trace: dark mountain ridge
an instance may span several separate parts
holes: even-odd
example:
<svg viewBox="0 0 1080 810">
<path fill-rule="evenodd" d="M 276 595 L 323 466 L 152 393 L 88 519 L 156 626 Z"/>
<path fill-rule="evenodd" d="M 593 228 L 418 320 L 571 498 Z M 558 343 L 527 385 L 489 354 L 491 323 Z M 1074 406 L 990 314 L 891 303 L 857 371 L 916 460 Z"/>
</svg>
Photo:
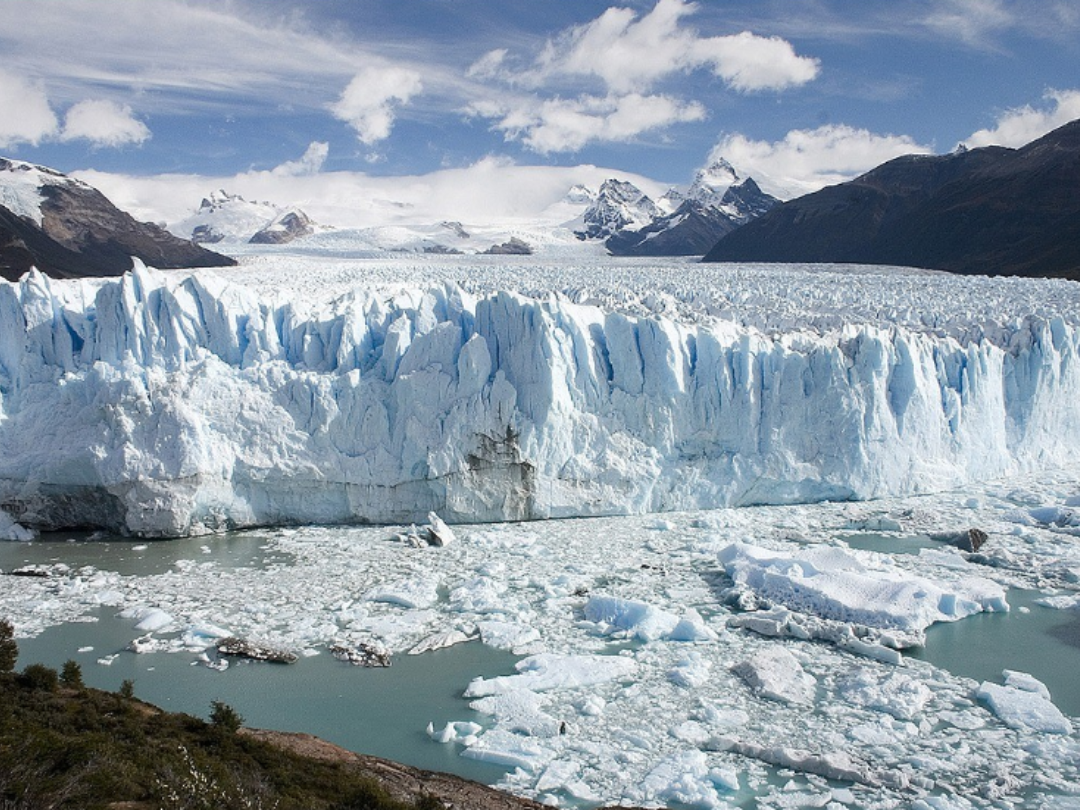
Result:
<svg viewBox="0 0 1080 810">
<path fill-rule="evenodd" d="M 1080 280 L 1080 121 L 1074 121 L 1021 148 L 987 147 L 938 156 L 906 156 L 892 160 L 849 182 L 784 203 L 720 239 L 703 261 L 825 262 L 906 265 L 970 274 L 1066 277 Z"/>
<path fill-rule="evenodd" d="M 114 206 L 102 193 L 88 185 L 46 168 L 0 158 L 0 186 L 9 180 L 22 186 L 21 191 L 32 188 L 34 179 L 42 179 L 38 186 L 40 223 L 23 211 L 17 212 L 0 203 L 0 276 L 8 280 L 17 280 L 33 266 L 55 278 L 121 275 L 131 269 L 133 256 L 158 269 L 225 266 L 235 265 L 234 260 L 174 236 L 155 224 L 140 222 Z"/>
</svg>

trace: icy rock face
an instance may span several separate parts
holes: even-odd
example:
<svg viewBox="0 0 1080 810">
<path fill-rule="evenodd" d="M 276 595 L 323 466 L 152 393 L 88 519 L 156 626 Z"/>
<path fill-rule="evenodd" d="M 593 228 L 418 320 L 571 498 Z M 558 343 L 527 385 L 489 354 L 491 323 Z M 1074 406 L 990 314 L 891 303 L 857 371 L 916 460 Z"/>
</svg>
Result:
<svg viewBox="0 0 1080 810">
<path fill-rule="evenodd" d="M 421 521 L 433 510 L 449 522 L 507 520 L 877 497 L 935 489 L 1066 461 L 1080 444 L 1080 371 L 1077 329 L 1059 319 L 1029 318 L 1011 330 L 969 341 L 896 327 L 849 326 L 834 332 L 769 334 L 723 321 L 680 322 L 660 315 L 636 317 L 554 298 L 538 300 L 510 292 L 468 293 L 454 286 L 379 294 L 358 291 L 324 305 L 274 304 L 208 274 L 168 277 L 140 267 L 117 281 L 58 283 L 36 273 L 0 288 L 0 506 L 26 527 L 98 526 L 144 536 L 177 536 L 252 525 Z"/>
</svg>

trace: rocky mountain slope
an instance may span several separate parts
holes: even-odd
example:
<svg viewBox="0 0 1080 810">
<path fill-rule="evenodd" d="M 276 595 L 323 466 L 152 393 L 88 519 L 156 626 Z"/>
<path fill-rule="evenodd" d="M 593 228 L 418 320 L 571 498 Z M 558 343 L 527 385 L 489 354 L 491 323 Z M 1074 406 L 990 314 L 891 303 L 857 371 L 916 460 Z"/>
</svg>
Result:
<svg viewBox="0 0 1080 810">
<path fill-rule="evenodd" d="M 54 170 L 19 161 L 0 158 L 0 277 L 15 281 L 33 266 L 52 277 L 117 276 L 131 269 L 133 256 L 152 266 L 162 269 L 234 265 L 235 261 L 174 236 L 155 224 L 138 222 L 115 206 L 96 189 Z"/>
<path fill-rule="evenodd" d="M 741 180 L 735 169 L 722 158 L 698 172 L 688 190 L 671 189 L 655 202 L 631 183 L 612 179 L 605 182 L 583 215 L 581 225 L 574 229 L 581 239 L 605 239 L 605 247 L 615 256 L 655 256 L 700 255 L 708 251 L 717 240 L 770 209 L 780 201 L 763 192 L 751 178 Z"/>
<path fill-rule="evenodd" d="M 193 215 L 171 226 L 172 233 L 202 244 L 233 243 L 272 244 L 284 244 L 315 232 L 315 223 L 299 208 L 283 208 L 269 202 L 250 201 L 241 196 L 218 189 L 202 200 L 200 206 Z"/>
<path fill-rule="evenodd" d="M 1080 281 L 1080 121 L 1076 120 L 1019 149 L 992 147 L 959 151 L 943 156 L 908 156 L 892 160 L 854 180 L 790 201 L 721 239 L 705 257 L 705 261 L 832 262 L 917 266 L 968 274 L 1066 277 Z"/>
</svg>

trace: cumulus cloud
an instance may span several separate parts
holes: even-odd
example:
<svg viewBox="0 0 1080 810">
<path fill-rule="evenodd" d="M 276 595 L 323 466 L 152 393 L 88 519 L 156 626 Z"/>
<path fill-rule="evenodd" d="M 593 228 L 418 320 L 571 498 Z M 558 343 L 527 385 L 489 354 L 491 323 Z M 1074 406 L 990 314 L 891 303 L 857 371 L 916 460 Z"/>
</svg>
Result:
<svg viewBox="0 0 1080 810">
<path fill-rule="evenodd" d="M 421 75 L 414 70 L 394 66 L 365 68 L 355 76 L 345 89 L 337 102 L 330 108 L 335 117 L 348 123 L 357 133 L 357 138 L 368 146 L 389 137 L 395 118 L 395 104 L 405 104 L 422 89 Z"/>
<path fill-rule="evenodd" d="M 141 121 L 135 118 L 131 107 L 107 100 L 86 100 L 73 105 L 66 113 L 63 128 L 59 136 L 60 140 L 67 141 L 82 139 L 89 140 L 94 146 L 117 147 L 131 144 L 138 145 L 152 137 L 149 128 Z"/>
<path fill-rule="evenodd" d="M 964 142 L 970 147 L 993 145 L 1020 147 L 1073 120 L 1080 118 L 1080 89 L 1048 90 L 1043 97 L 1049 105 L 1040 110 L 1029 105 L 1008 110 L 999 117 L 994 127 L 976 131 Z"/>
<path fill-rule="evenodd" d="M 58 121 L 50 105 L 45 89 L 39 85 L 28 82 L 21 77 L 0 69 L 0 110 L 4 111 L 0 118 L 0 148 L 8 148 L 21 143 L 36 145 L 41 141 L 55 135 L 58 127 Z"/>
<path fill-rule="evenodd" d="M 683 18 L 695 13 L 696 5 L 682 0 L 659 0 L 651 11 L 643 16 L 628 8 L 610 8 L 594 21 L 573 28 L 548 43 L 533 69 L 518 77 L 524 83 L 539 87 L 555 76 L 592 76 L 600 78 L 612 93 L 646 92 L 657 82 L 673 74 L 708 68 L 733 89 L 743 92 L 784 89 L 804 84 L 814 79 L 820 70 L 818 60 L 796 54 L 791 44 L 777 37 L 764 37 L 748 32 L 726 36 L 702 37 L 697 31 L 682 24 Z"/>
<path fill-rule="evenodd" d="M 556 98 L 544 100 L 525 98 L 506 104 L 495 102 L 483 102 L 472 105 L 471 112 L 480 116 L 498 119 L 492 128 L 503 132 L 507 140 L 520 140 L 530 149 L 541 154 L 578 151 L 590 142 L 627 142 L 648 131 L 663 128 L 679 122 L 703 120 L 706 111 L 700 104 L 683 102 L 664 95 L 631 94 L 601 97 L 584 95 L 575 99 Z"/>
<path fill-rule="evenodd" d="M 317 174 L 322 168 L 328 156 L 330 145 L 326 142 L 312 142 L 298 160 L 285 162 L 272 169 L 271 173 L 277 176 L 301 176 Z"/>
<path fill-rule="evenodd" d="M 773 142 L 750 139 L 739 133 L 726 135 L 713 149 L 710 161 L 723 156 L 744 175 L 752 175 L 766 191 L 785 198 L 815 191 L 825 186 L 846 181 L 888 160 L 906 154 L 926 154 L 933 151 L 906 135 L 882 135 L 844 125 L 826 125 L 813 130 L 791 130 L 783 139 Z"/>
</svg>

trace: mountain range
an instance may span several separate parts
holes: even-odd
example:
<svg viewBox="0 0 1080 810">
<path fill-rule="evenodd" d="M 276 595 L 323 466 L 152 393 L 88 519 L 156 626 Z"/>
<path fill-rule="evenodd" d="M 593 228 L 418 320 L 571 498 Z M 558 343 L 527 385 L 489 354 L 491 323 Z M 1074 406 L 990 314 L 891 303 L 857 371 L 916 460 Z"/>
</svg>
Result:
<svg viewBox="0 0 1080 810">
<path fill-rule="evenodd" d="M 905 156 L 888 162 L 855 179 L 779 205 L 756 220 L 722 237 L 703 259 L 709 262 L 835 262 L 924 267 L 964 274 L 1064 277 L 1080 281 L 1080 121 L 1074 121 L 1017 150 L 994 146 L 968 150 L 963 148 L 944 156 Z"/>
<path fill-rule="evenodd" d="M 48 168 L 20 161 L 0 158 L 0 277 L 15 281 L 34 266 L 48 275 L 58 278 L 120 275 L 133 268 L 132 256 L 156 268 L 206 267 L 235 265 L 235 260 L 212 252 L 169 233 L 157 225 L 137 221 L 119 209 L 93 187 Z"/>
<path fill-rule="evenodd" d="M 719 159 L 697 173 L 686 193 L 671 188 L 655 202 L 633 184 L 615 179 L 605 181 L 574 229 L 581 239 L 604 239 L 607 251 L 616 256 L 661 256 L 702 255 L 723 236 L 771 209 L 780 201 L 763 192 L 751 178 L 741 179 L 735 169 L 725 160 Z"/>
</svg>

